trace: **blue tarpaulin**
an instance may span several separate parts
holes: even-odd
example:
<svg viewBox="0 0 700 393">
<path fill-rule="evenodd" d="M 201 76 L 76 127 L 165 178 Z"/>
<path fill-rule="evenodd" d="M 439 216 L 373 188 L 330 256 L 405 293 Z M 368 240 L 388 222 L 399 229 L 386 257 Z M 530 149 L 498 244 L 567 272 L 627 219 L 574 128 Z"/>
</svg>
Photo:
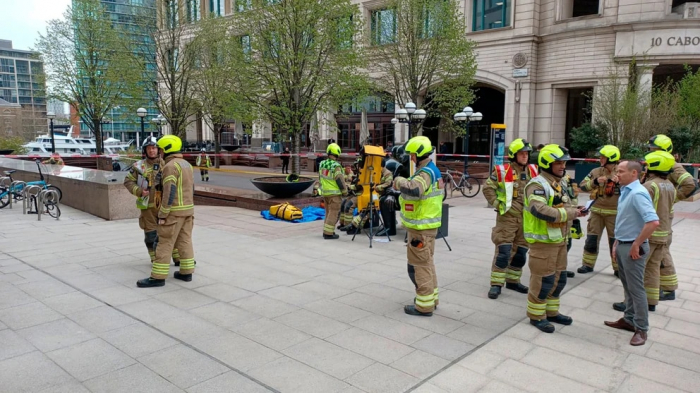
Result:
<svg viewBox="0 0 700 393">
<path fill-rule="evenodd" d="M 261 216 L 267 220 L 284 221 L 296 223 L 301 223 L 314 221 L 319 220 L 324 220 L 325 216 L 325 209 L 313 206 L 309 206 L 302 209 L 303 217 L 302 219 L 290 221 L 280 219 L 270 214 L 269 210 L 261 211 Z"/>
</svg>

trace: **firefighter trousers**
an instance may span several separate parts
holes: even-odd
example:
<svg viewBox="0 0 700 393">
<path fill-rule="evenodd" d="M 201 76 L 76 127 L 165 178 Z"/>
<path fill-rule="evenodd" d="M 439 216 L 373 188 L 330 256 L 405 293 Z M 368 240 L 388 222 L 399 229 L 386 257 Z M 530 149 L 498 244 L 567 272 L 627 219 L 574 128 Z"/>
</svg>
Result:
<svg viewBox="0 0 700 393">
<path fill-rule="evenodd" d="M 439 303 L 437 277 L 433 258 L 434 254 L 435 240 L 437 233 L 437 229 L 420 230 L 407 229 L 408 234 L 407 238 L 408 242 L 407 246 L 408 274 L 415 287 L 416 295 L 414 302 L 416 309 L 421 312 L 432 312 Z"/>
<path fill-rule="evenodd" d="M 612 247 L 615 240 L 614 230 L 615 226 L 616 215 L 607 214 L 603 214 L 595 212 L 591 212 L 591 216 L 588 220 L 587 231 L 587 235 L 584 246 L 584 250 L 582 260 L 583 265 L 593 268 L 595 266 L 599 252 L 600 244 L 604 228 L 607 233 L 610 255 L 614 271 L 618 271 L 617 263 L 612 256 Z"/>
<path fill-rule="evenodd" d="M 529 245 L 525 240 L 523 230 L 522 213 L 518 215 L 506 214 L 497 216 L 496 226 L 492 230 L 492 234 L 491 239 L 495 246 L 495 254 L 492 262 L 490 284 L 492 286 L 504 286 L 505 282 L 512 283 L 519 283 L 523 268 L 526 262 Z"/>
<path fill-rule="evenodd" d="M 156 259 L 152 266 L 152 270 L 151 277 L 155 279 L 164 279 L 168 277 L 169 273 L 170 261 L 174 248 L 178 249 L 180 256 L 180 274 L 193 274 L 195 265 L 192 239 L 192 235 L 194 216 L 177 217 L 170 215 L 166 219 L 164 224 L 158 226 L 158 240 L 156 244 Z"/>
<path fill-rule="evenodd" d="M 335 230 L 335 226 L 338 221 L 340 211 L 341 201 L 341 195 L 333 195 L 331 196 L 324 196 L 325 216 L 323 231 L 323 235 L 333 235 Z"/>
<path fill-rule="evenodd" d="M 340 213 L 340 225 L 347 225 L 351 223 L 353 219 L 353 213 L 354 209 L 357 205 L 357 197 L 348 197 L 343 199 L 342 198 Z"/>
<path fill-rule="evenodd" d="M 678 287 L 678 280 L 670 249 L 672 241 L 672 231 L 671 229 L 667 242 L 666 253 L 664 257 L 661 262 L 660 269 L 660 287 L 661 291 L 668 292 L 675 291 Z"/>
<path fill-rule="evenodd" d="M 653 243 L 649 242 L 649 253 L 644 271 L 644 287 L 646 292 L 648 305 L 657 305 L 659 302 L 660 278 L 660 268 L 663 260 L 666 255 L 668 248 L 667 244 L 663 243 Z"/>
<path fill-rule="evenodd" d="M 209 177 L 209 173 L 208 169 L 200 169 L 201 180 L 204 181 L 208 181 Z"/>
<path fill-rule="evenodd" d="M 530 271 L 530 283 L 527 304 L 527 316 L 533 320 L 543 320 L 547 317 L 552 317 L 559 314 L 560 296 L 562 291 L 566 285 L 567 279 L 566 269 L 567 265 L 567 245 L 565 240 L 560 243 L 534 243 L 530 245 L 529 267 Z"/>
<path fill-rule="evenodd" d="M 144 242 L 147 248 L 151 263 L 155 262 L 155 245 L 158 240 L 157 227 L 158 229 L 157 219 L 158 209 L 153 207 L 145 210 L 142 210 L 139 218 L 139 226 L 144 232 Z M 178 250 L 175 248 L 172 253 L 173 262 L 179 263 L 180 258 Z"/>
</svg>

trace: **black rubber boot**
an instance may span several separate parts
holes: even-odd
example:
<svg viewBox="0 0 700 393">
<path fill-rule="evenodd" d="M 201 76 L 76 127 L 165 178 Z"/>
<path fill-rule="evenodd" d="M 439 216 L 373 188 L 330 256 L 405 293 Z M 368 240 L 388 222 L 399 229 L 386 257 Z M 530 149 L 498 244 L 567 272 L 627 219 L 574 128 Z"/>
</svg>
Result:
<svg viewBox="0 0 700 393">
<path fill-rule="evenodd" d="M 525 286 L 520 283 L 506 283 L 506 288 L 521 293 L 528 293 L 529 287 Z"/>
<path fill-rule="evenodd" d="M 662 292 L 659 299 L 661 301 L 668 301 L 675 300 L 675 291 L 663 292 L 662 290 Z"/>
<path fill-rule="evenodd" d="M 347 235 L 353 235 L 359 233 L 359 229 L 354 226 L 350 226 L 350 228 L 346 230 Z"/>
<path fill-rule="evenodd" d="M 657 311 L 656 310 L 656 305 L 648 305 L 648 311 L 653 312 Z"/>
<path fill-rule="evenodd" d="M 534 326 L 540 330 L 541 331 L 547 333 L 552 333 L 555 331 L 555 327 L 547 320 L 541 320 L 539 321 L 531 319 L 530 324 Z"/>
<path fill-rule="evenodd" d="M 571 271 L 566 271 L 566 274 L 568 278 L 572 278 L 575 277 L 575 272 Z"/>
<path fill-rule="evenodd" d="M 179 267 L 180 265 L 180 261 L 178 260 L 179 261 L 173 261 L 174 265 L 174 266 Z"/>
<path fill-rule="evenodd" d="M 497 299 L 500 294 L 501 294 L 501 287 L 499 286 L 491 286 L 491 287 L 488 293 L 488 297 L 491 299 Z"/>
<path fill-rule="evenodd" d="M 564 325 L 571 325 L 573 321 L 574 320 L 570 317 L 562 314 L 558 314 L 557 316 L 551 317 L 547 317 L 547 320 L 550 322 L 556 323 Z"/>
<path fill-rule="evenodd" d="M 150 277 L 137 281 L 137 287 L 142 288 L 157 287 L 161 287 L 165 285 L 165 280 L 163 279 L 154 279 Z"/>
<path fill-rule="evenodd" d="M 420 316 L 424 316 L 429 317 L 433 315 L 433 313 L 432 312 L 428 312 L 426 313 L 418 311 L 415 307 L 415 305 L 407 305 L 405 306 L 404 307 L 404 312 L 409 315 Z"/>
<path fill-rule="evenodd" d="M 586 274 L 592 272 L 593 272 L 593 268 L 585 265 L 582 265 L 581 267 L 577 269 L 577 272 L 581 274 Z"/>
<path fill-rule="evenodd" d="M 323 234 L 323 238 L 328 240 L 329 239 L 338 239 L 339 237 L 339 235 L 334 233 L 334 234 L 331 235 Z"/>
<path fill-rule="evenodd" d="M 192 280 L 192 274 L 181 274 L 181 273 L 176 271 L 175 273 L 174 271 L 174 278 L 177 279 L 188 282 L 191 282 Z"/>
<path fill-rule="evenodd" d="M 616 302 L 618 303 L 613 303 L 613 309 L 620 312 L 624 312 L 626 308 L 626 303 L 624 302 Z"/>
</svg>

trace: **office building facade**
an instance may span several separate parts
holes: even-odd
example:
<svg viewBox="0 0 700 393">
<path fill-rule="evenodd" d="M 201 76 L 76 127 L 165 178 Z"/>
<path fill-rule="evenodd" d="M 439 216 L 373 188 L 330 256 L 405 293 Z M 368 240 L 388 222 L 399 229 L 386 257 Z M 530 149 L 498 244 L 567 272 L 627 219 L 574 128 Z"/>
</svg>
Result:
<svg viewBox="0 0 700 393">
<path fill-rule="evenodd" d="M 16 104 L 21 106 L 21 126 L 19 130 L 15 125 L 12 129 L 15 136 L 20 136 L 26 139 L 32 139 L 36 136 L 47 132 L 46 103 L 45 89 L 43 84 L 44 76 L 44 70 L 42 61 L 38 59 L 35 53 L 27 50 L 14 49 L 11 40 L 0 40 L 0 99 L 10 104 Z M 13 124 L 17 124 L 17 120 L 13 120 Z"/>
<path fill-rule="evenodd" d="M 152 39 L 146 34 L 149 32 L 140 32 L 134 22 L 135 15 L 144 18 L 155 27 L 156 19 L 156 6 L 157 0 L 101 0 L 114 25 L 120 25 L 133 32 L 133 38 L 141 42 L 145 42 L 154 47 Z M 102 126 L 103 135 L 115 138 L 123 141 L 136 140 L 136 132 L 140 132 L 140 119 L 135 112 L 131 113 L 125 106 L 118 103 L 105 115 Z M 150 121 L 159 114 L 155 101 L 141 103 L 140 107 L 147 109 L 148 114 L 145 118 L 145 133 L 157 133 L 157 126 Z M 151 59 L 155 50 L 151 48 L 138 54 L 148 59 L 147 64 L 151 73 L 151 84 L 157 81 L 155 59 Z M 86 124 L 81 121 L 81 134 L 86 136 L 92 134 Z"/>
<path fill-rule="evenodd" d="M 470 106 L 483 114 L 483 121 L 470 127 L 469 154 L 484 154 L 488 153 L 489 125 L 493 123 L 507 124 L 506 139 L 525 138 L 534 144 L 555 143 L 569 146 L 569 131 L 590 119 L 589 107 L 597 89 L 608 79 L 611 68 L 627 69 L 634 62 L 639 85 L 648 85 L 682 77 L 685 64 L 696 70 L 700 64 L 700 1 L 666 0 L 457 0 L 467 27 L 466 36 L 476 43 L 477 69 L 475 79 L 476 100 Z M 399 144 L 408 138 L 407 125 L 391 125 L 395 105 L 389 92 L 378 92 L 375 96 L 369 97 L 365 106 L 371 141 L 386 144 L 389 139 Z M 328 138 L 336 139 L 345 150 L 359 150 L 362 109 L 358 107 L 341 114 L 319 114 L 320 117 L 335 116 L 337 127 L 320 126 L 318 132 L 310 138 L 320 141 L 320 149 Z M 350 0 L 360 7 L 372 45 L 390 44 L 393 40 L 395 18 L 382 1 Z M 440 132 L 439 119 L 426 119 L 425 134 L 436 144 L 446 142 L 455 153 L 463 153 L 462 137 Z M 198 11 L 211 12 L 218 4 L 216 0 L 171 0 L 182 9 L 182 20 L 196 23 Z M 223 15 L 229 15 L 246 9 L 246 0 L 230 0 L 223 5 Z M 272 138 L 271 126 L 253 129 L 253 143 Z"/>
</svg>

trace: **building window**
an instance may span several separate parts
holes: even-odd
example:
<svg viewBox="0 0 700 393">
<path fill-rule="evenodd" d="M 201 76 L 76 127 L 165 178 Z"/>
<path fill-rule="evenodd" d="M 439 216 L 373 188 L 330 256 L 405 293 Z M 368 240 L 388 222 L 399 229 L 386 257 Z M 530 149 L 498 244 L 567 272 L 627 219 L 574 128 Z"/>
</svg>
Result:
<svg viewBox="0 0 700 393">
<path fill-rule="evenodd" d="M 168 28 L 174 28 L 178 26 L 179 22 L 179 7 L 178 0 L 170 0 L 167 4 L 165 9 L 166 15 L 165 19 L 167 23 Z"/>
<path fill-rule="evenodd" d="M 250 36 L 249 35 L 245 35 L 240 37 L 240 42 L 243 53 L 247 56 L 250 56 L 252 49 L 251 45 Z"/>
<path fill-rule="evenodd" d="M 387 9 L 382 10 L 375 10 L 371 12 L 371 39 L 372 45 L 383 45 L 396 42 L 397 27 L 395 10 Z"/>
<path fill-rule="evenodd" d="M 15 73 L 14 60 L 12 59 L 0 59 L 0 71 L 3 72 L 11 73 Z"/>
<path fill-rule="evenodd" d="M 236 8 L 237 12 L 243 12 L 251 9 L 252 7 L 252 0 L 235 0 Z"/>
<path fill-rule="evenodd" d="M 500 28 L 510 26 L 510 12 L 512 0 L 474 0 L 473 31 L 479 31 Z"/>
<path fill-rule="evenodd" d="M 201 15 L 200 2 L 199 0 L 187 0 L 187 22 L 192 23 L 197 21 L 201 19 Z"/>
<path fill-rule="evenodd" d="M 560 0 L 560 7 L 559 18 L 560 20 L 585 16 L 593 15 L 597 15 L 600 13 L 601 3 L 600 5 L 601 0 Z"/>
<path fill-rule="evenodd" d="M 353 19 L 351 15 L 349 18 L 340 18 L 335 21 L 337 22 L 338 40 L 337 47 L 340 49 L 350 49 L 353 45 L 353 27 L 352 29 Z"/>
<path fill-rule="evenodd" d="M 223 16 L 226 14 L 225 11 L 225 4 L 226 0 L 209 0 L 209 10 L 210 12 L 219 16 Z"/>
</svg>

